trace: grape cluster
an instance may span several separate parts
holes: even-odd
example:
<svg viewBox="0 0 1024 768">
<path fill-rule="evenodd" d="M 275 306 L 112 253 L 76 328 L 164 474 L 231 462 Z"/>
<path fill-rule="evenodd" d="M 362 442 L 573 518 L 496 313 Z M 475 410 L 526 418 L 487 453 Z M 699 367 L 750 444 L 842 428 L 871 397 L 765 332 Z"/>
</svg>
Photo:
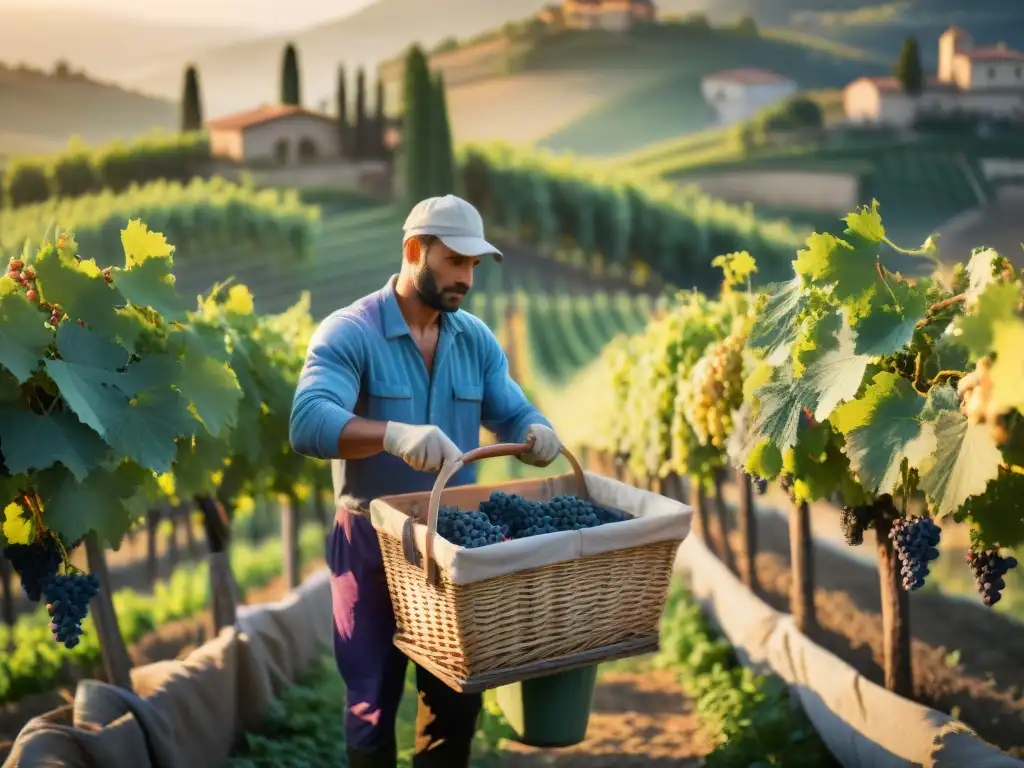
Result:
<svg viewBox="0 0 1024 768">
<path fill-rule="evenodd" d="M 437 532 L 443 538 L 458 546 L 466 548 L 475 548 L 500 542 L 504 540 L 505 536 L 501 527 L 492 524 L 487 515 L 479 510 L 463 512 L 454 507 L 440 507 L 437 524 Z"/>
<path fill-rule="evenodd" d="M 970 424 L 987 424 L 992 437 L 998 445 L 1004 445 L 1010 440 L 1006 424 L 1006 414 L 995 407 L 992 398 L 991 359 L 987 357 L 979 361 L 976 368 L 958 381 L 957 391 L 960 398 L 961 412 L 967 417 Z"/>
<path fill-rule="evenodd" d="M 732 431 L 732 412 L 741 406 L 743 397 L 743 351 L 747 334 L 734 333 L 715 346 L 697 362 L 691 373 L 690 388 L 684 406 L 685 415 L 702 443 L 722 447 Z"/>
<path fill-rule="evenodd" d="M 517 539 L 557 532 L 590 528 L 624 519 L 621 514 L 572 495 L 558 495 L 547 501 L 532 501 L 516 494 L 495 492 L 475 510 L 466 512 L 445 506 L 439 510 L 437 533 L 455 545 L 471 548 L 513 539 Z"/>
<path fill-rule="evenodd" d="M 970 549 L 966 555 L 966 561 L 973 573 L 978 591 L 982 598 L 983 603 L 987 606 L 992 606 L 1001 599 L 1001 592 L 1005 585 L 1004 577 L 1009 570 L 1017 566 L 1017 560 L 1013 557 L 1003 557 L 995 550 L 975 551 Z"/>
<path fill-rule="evenodd" d="M 62 554 L 56 540 L 49 534 L 39 540 L 28 544 L 8 544 L 4 549 L 3 553 L 18 574 L 26 594 L 31 601 L 38 602 L 41 598 L 46 582 L 56 575 L 62 562 Z"/>
<path fill-rule="evenodd" d="M 840 524 L 842 533 L 847 544 L 851 546 L 858 546 L 862 544 L 865 531 L 870 527 L 875 517 L 875 510 L 873 505 L 855 507 L 847 506 L 842 507 Z"/>
<path fill-rule="evenodd" d="M 767 491 L 768 485 L 768 481 L 755 475 L 751 475 L 750 478 L 753 485 L 758 495 L 764 495 Z"/>
<path fill-rule="evenodd" d="M 942 531 L 931 518 L 913 516 L 908 518 L 899 518 L 894 521 L 889 535 L 893 542 L 902 565 L 901 571 L 903 588 L 908 591 L 919 589 L 924 584 L 925 578 L 929 573 L 928 563 L 938 558 L 939 554 L 938 546 Z"/>
<path fill-rule="evenodd" d="M 22 259 L 15 258 L 10 260 L 8 267 L 7 277 L 19 283 L 26 289 L 26 298 L 33 303 L 40 301 L 36 283 L 36 275 L 35 268 L 31 265 L 26 265 Z M 57 305 L 50 304 L 46 302 L 40 302 L 40 306 L 50 310 L 50 324 L 56 327 L 64 317 L 64 311 Z"/>
<path fill-rule="evenodd" d="M 99 591 L 100 581 L 94 574 L 77 574 L 52 576 L 44 585 L 44 594 L 47 604 L 47 609 L 51 619 L 50 628 L 56 641 L 71 649 L 77 646 L 83 631 L 82 624 L 88 612 L 89 604 Z"/>
</svg>

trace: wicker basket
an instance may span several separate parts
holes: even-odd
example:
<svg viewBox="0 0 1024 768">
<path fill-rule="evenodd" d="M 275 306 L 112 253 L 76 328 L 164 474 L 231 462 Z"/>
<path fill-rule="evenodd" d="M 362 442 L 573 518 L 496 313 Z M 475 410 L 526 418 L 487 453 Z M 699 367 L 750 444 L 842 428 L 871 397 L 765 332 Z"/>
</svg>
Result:
<svg viewBox="0 0 1024 768">
<path fill-rule="evenodd" d="M 371 504 L 371 518 L 377 530 L 397 626 L 394 642 L 405 654 L 458 691 L 475 692 L 596 663 L 657 650 L 659 626 L 677 549 L 689 530 L 690 509 L 683 504 L 583 471 L 574 457 L 563 448 L 574 472 L 541 480 L 519 481 L 492 486 L 465 486 L 445 490 L 446 483 L 459 468 L 481 459 L 522 454 L 528 445 L 500 444 L 477 449 L 442 469 L 432 492 L 379 498 Z M 472 509 L 496 489 L 541 501 L 568 492 L 623 511 L 625 521 L 584 531 L 559 532 L 467 551 L 435 536 L 439 504 Z M 435 547 L 448 553 L 448 567 L 438 565 Z M 643 519 L 630 505 L 646 509 L 651 518 Z"/>
</svg>

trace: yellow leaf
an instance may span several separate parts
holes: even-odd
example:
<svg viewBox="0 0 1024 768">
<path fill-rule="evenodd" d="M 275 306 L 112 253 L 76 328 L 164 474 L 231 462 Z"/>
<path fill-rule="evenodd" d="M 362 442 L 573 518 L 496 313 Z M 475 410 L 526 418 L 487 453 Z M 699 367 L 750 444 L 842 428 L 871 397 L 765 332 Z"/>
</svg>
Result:
<svg viewBox="0 0 1024 768">
<path fill-rule="evenodd" d="M 241 285 L 235 285 L 230 288 L 227 299 L 225 303 L 225 309 L 232 314 L 247 315 L 254 313 L 254 304 L 252 295 L 246 287 Z"/>
<path fill-rule="evenodd" d="M 723 287 L 727 290 L 743 283 L 757 270 L 756 261 L 747 251 L 741 251 L 715 257 L 711 265 L 723 269 Z"/>
<path fill-rule="evenodd" d="M 14 502 L 6 506 L 4 513 L 3 533 L 9 543 L 16 544 L 29 544 L 32 539 L 32 524 L 30 520 L 26 520 L 22 515 L 22 507 Z"/>
<path fill-rule="evenodd" d="M 169 245 L 163 235 L 157 232 L 150 232 L 147 226 L 139 219 L 132 219 L 121 233 L 121 239 L 126 258 L 126 267 L 140 263 L 152 258 L 160 258 L 169 257 L 173 250 L 173 246 Z"/>
</svg>

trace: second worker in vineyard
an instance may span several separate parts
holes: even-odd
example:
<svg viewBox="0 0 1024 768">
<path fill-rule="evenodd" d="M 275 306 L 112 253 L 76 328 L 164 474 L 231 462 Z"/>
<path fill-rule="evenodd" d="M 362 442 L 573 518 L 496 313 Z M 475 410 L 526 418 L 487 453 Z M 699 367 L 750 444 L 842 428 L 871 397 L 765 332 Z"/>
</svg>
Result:
<svg viewBox="0 0 1024 768">
<path fill-rule="evenodd" d="M 291 443 L 298 453 L 332 461 L 337 512 L 325 555 L 332 574 L 335 658 L 347 689 L 346 733 L 350 768 L 393 768 L 396 764 L 395 723 L 408 661 L 392 643 L 395 624 L 377 537 L 369 520 L 360 512 L 371 499 L 386 495 L 430 490 L 441 465 L 478 446 L 481 424 L 506 442 L 532 442 L 533 446 L 520 460 L 543 467 L 556 459 L 562 447 L 550 424 L 528 400 L 509 372 L 508 360 L 491 330 L 478 318 L 459 309 L 473 283 L 473 271 L 485 256 L 501 261 L 502 253 L 485 239 L 482 219 L 472 204 L 450 195 L 418 202 L 405 221 L 401 270 L 383 288 L 326 317 L 311 340 L 291 411 Z M 481 695 L 458 694 L 419 666 L 415 673 L 419 700 L 414 768 L 458 768 L 468 765 L 471 745 L 482 703 Z M 448 485 L 474 484 L 476 465 L 461 468 Z"/>
</svg>

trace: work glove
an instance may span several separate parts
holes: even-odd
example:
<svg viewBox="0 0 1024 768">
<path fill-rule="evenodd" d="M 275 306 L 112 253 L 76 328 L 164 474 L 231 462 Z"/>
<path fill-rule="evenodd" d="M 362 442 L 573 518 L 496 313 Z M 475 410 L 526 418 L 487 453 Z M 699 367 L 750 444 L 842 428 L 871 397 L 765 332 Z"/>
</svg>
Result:
<svg viewBox="0 0 1024 768">
<path fill-rule="evenodd" d="M 388 453 L 400 458 L 415 470 L 427 472 L 438 472 L 444 463 L 451 462 L 462 457 L 462 452 L 440 428 L 434 425 L 413 425 L 397 422 L 387 422 L 384 439 L 384 450 Z"/>
<path fill-rule="evenodd" d="M 552 429 L 542 424 L 534 424 L 529 427 L 525 441 L 534 443 L 531 450 L 519 456 L 520 461 L 529 465 L 539 467 L 546 467 L 560 455 L 562 445 L 560 440 Z"/>
</svg>

